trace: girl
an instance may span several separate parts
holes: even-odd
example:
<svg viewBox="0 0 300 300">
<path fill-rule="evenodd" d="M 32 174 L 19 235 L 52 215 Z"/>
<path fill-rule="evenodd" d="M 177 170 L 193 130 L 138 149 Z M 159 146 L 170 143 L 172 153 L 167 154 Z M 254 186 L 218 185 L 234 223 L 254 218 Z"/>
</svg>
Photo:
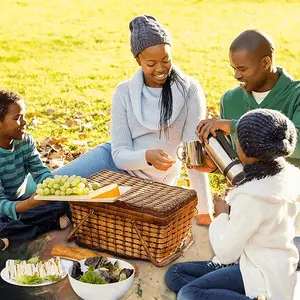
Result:
<svg viewBox="0 0 300 300">
<path fill-rule="evenodd" d="M 195 129 L 200 120 L 205 118 L 206 112 L 205 96 L 201 87 L 196 81 L 183 73 L 173 64 L 171 54 L 171 36 L 153 16 L 141 15 L 133 19 L 130 23 L 130 38 L 132 54 L 140 67 L 132 78 L 119 84 L 114 92 L 111 114 L 111 144 L 107 143 L 98 147 L 56 171 L 55 174 L 78 175 L 86 177 L 105 169 L 121 172 L 142 178 L 146 178 L 175 186 L 180 175 L 181 163 L 176 157 L 176 151 L 182 142 L 196 139 Z M 211 199 L 207 175 L 200 173 L 195 170 L 188 170 L 188 174 L 192 187 L 197 191 L 199 202 L 198 209 L 200 216 L 198 220 L 200 224 L 210 224 L 210 207 Z"/>
<path fill-rule="evenodd" d="M 246 178 L 245 182 L 229 193 L 227 197 L 228 204 L 222 200 L 215 203 L 215 210 L 217 217 L 212 223 L 209 230 L 211 243 L 216 256 L 211 262 L 190 262 L 173 265 L 168 271 L 166 277 L 167 284 L 174 292 L 179 292 L 178 299 L 223 299 L 252 299 L 261 296 L 274 300 L 292 300 L 296 276 L 296 269 L 299 257 L 297 250 L 293 242 L 295 231 L 296 218 L 300 211 L 299 202 L 300 188 L 299 184 L 300 170 L 285 161 L 284 157 L 291 155 L 295 148 L 297 139 L 296 128 L 290 120 L 278 111 L 265 109 L 257 109 L 244 114 L 238 122 L 237 129 L 238 143 L 237 148 L 238 156 L 243 164 Z"/>
</svg>

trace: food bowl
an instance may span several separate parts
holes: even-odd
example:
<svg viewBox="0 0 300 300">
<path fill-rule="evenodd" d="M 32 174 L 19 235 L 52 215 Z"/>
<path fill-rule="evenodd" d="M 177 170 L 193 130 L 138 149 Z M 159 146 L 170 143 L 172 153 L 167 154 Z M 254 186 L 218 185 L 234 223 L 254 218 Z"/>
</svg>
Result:
<svg viewBox="0 0 300 300">
<path fill-rule="evenodd" d="M 125 280 L 113 283 L 103 284 L 94 284 L 82 282 L 72 277 L 71 275 L 72 265 L 68 270 L 68 277 L 71 285 L 75 293 L 80 297 L 85 300 L 95 300 L 99 299 L 112 300 L 117 300 L 124 296 L 131 287 L 133 283 L 134 279 L 134 267 L 130 264 L 120 259 L 108 258 L 106 259 L 114 264 L 116 260 L 118 261 L 120 268 L 125 268 L 132 269 L 133 271 L 132 275 Z M 84 265 L 85 259 L 79 261 L 82 271 L 85 272 L 88 270 L 88 266 Z"/>
</svg>

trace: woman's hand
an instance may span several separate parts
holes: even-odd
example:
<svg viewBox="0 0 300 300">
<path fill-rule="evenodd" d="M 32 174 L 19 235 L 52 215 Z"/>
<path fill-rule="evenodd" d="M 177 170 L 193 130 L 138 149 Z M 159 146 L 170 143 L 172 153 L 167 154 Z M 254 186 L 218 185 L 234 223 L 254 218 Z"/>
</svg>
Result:
<svg viewBox="0 0 300 300">
<path fill-rule="evenodd" d="M 230 208 L 226 201 L 219 196 L 217 195 L 215 195 L 213 200 L 214 208 L 214 214 L 216 217 L 222 213 L 224 213 L 229 214 Z"/>
<path fill-rule="evenodd" d="M 227 120 L 221 119 L 211 118 L 213 119 L 206 119 L 201 121 L 198 125 L 196 129 L 196 133 L 200 141 L 200 143 L 208 143 L 208 135 L 211 134 L 215 137 L 216 135 L 215 131 L 218 130 L 222 130 L 225 135 L 229 135 L 230 134 L 230 130 L 231 120 Z"/>
<path fill-rule="evenodd" d="M 176 161 L 167 153 L 164 151 L 160 149 L 153 149 L 151 150 L 147 150 L 146 153 L 146 161 L 151 164 L 157 169 L 161 171 L 165 171 L 169 169 Z"/>
</svg>

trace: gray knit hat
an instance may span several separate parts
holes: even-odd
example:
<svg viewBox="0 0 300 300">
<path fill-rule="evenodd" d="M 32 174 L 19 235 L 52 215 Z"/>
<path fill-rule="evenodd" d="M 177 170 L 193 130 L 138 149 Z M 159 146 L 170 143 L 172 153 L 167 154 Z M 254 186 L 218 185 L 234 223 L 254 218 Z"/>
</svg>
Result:
<svg viewBox="0 0 300 300">
<path fill-rule="evenodd" d="M 140 52 L 149 47 L 156 45 L 165 43 L 171 45 L 171 38 L 167 30 L 163 28 L 161 24 L 152 16 L 148 15 L 142 15 L 134 18 L 129 24 L 129 28 L 131 32 L 130 40 L 131 46 L 131 51 L 136 58 Z"/>
<path fill-rule="evenodd" d="M 284 157 L 292 154 L 296 146 L 297 138 L 297 131 L 293 123 L 284 115 L 279 111 L 268 109 L 255 109 L 243 115 L 240 119 L 237 125 L 237 134 L 240 145 L 246 156 L 258 158 L 262 160 L 272 160 L 279 157 Z"/>
</svg>

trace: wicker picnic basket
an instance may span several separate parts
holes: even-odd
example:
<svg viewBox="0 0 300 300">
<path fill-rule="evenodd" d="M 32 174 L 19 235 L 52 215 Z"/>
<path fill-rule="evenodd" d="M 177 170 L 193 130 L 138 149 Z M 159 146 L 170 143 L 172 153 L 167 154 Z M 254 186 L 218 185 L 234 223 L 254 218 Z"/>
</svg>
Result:
<svg viewBox="0 0 300 300">
<path fill-rule="evenodd" d="M 197 203 L 197 196 L 195 191 L 167 185 L 106 170 L 89 177 L 89 181 L 99 183 L 103 186 L 113 183 L 123 186 L 128 186 L 132 188 L 112 203 L 71 202 L 73 229 L 67 238 L 68 241 L 75 233 L 78 243 L 87 247 L 107 251 L 119 255 L 133 258 L 150 260 L 156 266 L 164 266 L 178 258 L 193 242 L 193 236 L 191 230 L 195 207 Z"/>
</svg>

